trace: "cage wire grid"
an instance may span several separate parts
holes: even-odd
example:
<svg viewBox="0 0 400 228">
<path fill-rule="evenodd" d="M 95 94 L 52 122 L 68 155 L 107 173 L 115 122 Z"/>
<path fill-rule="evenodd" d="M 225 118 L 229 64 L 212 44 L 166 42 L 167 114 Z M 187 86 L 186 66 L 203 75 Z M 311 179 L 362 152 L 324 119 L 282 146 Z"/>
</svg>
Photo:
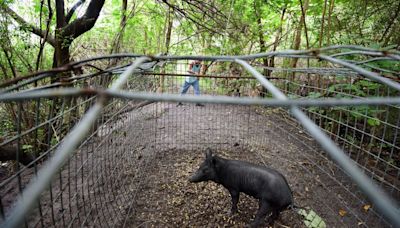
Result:
<svg viewBox="0 0 400 228">
<path fill-rule="evenodd" d="M 281 107 L 289 110 L 291 114 L 327 154 L 322 154 L 317 148 L 306 144 L 284 126 L 273 122 L 269 123 L 306 148 L 317 156 L 324 157 L 326 164 L 348 175 L 350 180 L 328 171 L 317 164 L 313 165 L 359 202 L 367 202 L 362 194 L 355 192 L 348 186 L 356 184 L 374 205 L 374 214 L 362 215 L 347 205 L 343 207 L 365 226 L 374 226 L 374 217 L 378 216 L 381 223 L 400 227 L 399 209 L 396 201 L 391 198 L 399 192 L 399 186 L 373 175 L 378 171 L 376 163 L 372 171 L 367 169 L 362 157 L 366 155 L 386 164 L 382 172 L 395 171 L 399 180 L 400 168 L 379 155 L 384 151 L 383 145 L 389 145 L 390 158 L 399 151 L 398 138 L 399 123 L 390 123 L 390 110 L 398 110 L 400 84 L 378 73 L 389 73 L 398 77 L 399 73 L 370 64 L 380 60 L 400 61 L 400 54 L 395 51 L 383 51 L 355 46 L 334 46 L 320 49 L 300 51 L 281 51 L 241 56 L 149 56 L 122 54 L 98 57 L 72 63 L 62 68 L 32 74 L 18 82 L 4 83 L 0 99 L 4 104 L 17 105 L 16 135 L 10 136 L 0 144 L 2 147 L 15 143 L 19 152 L 26 143 L 23 137 L 30 134 L 39 135 L 47 134 L 47 145 L 39 147 L 45 151 L 23 166 L 16 162 L 16 173 L 1 182 L 0 189 L 6 188 L 12 182 L 18 182 L 18 200 L 12 210 L 5 211 L 3 194 L 0 207 L 3 222 L 2 226 L 8 227 L 48 225 L 45 215 L 51 216 L 51 224 L 59 226 L 93 225 L 98 226 L 112 226 L 118 224 L 129 225 L 128 215 L 135 212 L 134 202 L 124 207 L 125 202 L 135 200 L 141 189 L 129 187 L 134 183 L 138 186 L 149 173 L 137 171 L 147 169 L 152 163 L 146 158 L 168 148 L 178 148 L 182 150 L 201 150 L 210 145 L 221 150 L 229 150 L 232 146 L 230 142 L 235 141 L 234 146 L 246 151 L 254 141 L 259 146 L 270 144 L 281 151 L 289 149 L 259 134 L 268 133 L 278 139 L 277 133 L 268 129 L 261 130 L 251 124 L 264 110 L 253 107 Z M 201 75 L 205 96 L 179 96 L 179 90 L 187 69 L 187 64 L 172 67 L 168 64 L 187 60 L 200 60 L 216 64 L 233 63 L 245 69 L 236 79 L 243 81 L 238 88 L 234 77 Z M 314 82 L 310 82 L 311 74 L 322 75 L 339 75 L 345 77 L 338 80 L 356 84 L 350 77 L 362 77 L 386 86 L 382 88 L 367 89 L 353 96 L 349 88 L 342 86 L 335 87 L 335 94 L 347 95 L 337 98 L 323 98 L 322 94 L 332 93 L 332 87 L 324 88 L 318 76 Z M 72 77 L 62 82 L 45 82 L 40 86 L 27 89 L 28 85 L 67 71 L 91 66 L 96 62 L 113 58 L 125 59 L 126 64 Z M 323 60 L 339 68 L 273 68 L 256 65 L 256 60 L 273 57 L 305 60 Z M 367 111 L 356 114 L 365 119 L 359 129 L 355 120 L 351 118 L 352 111 L 344 107 L 362 107 L 366 105 L 370 107 L 386 105 L 386 112 L 380 123 L 385 125 L 382 134 L 378 136 L 367 130 L 370 119 Z M 36 112 L 32 116 L 35 120 L 34 127 L 23 131 L 23 110 L 27 101 L 36 106 Z M 175 102 L 196 103 L 206 104 L 206 108 L 184 105 L 177 114 L 168 116 L 175 107 Z M 336 107 L 339 114 L 339 120 L 331 117 L 312 108 Z M 254 88 L 261 85 L 273 98 L 261 98 L 252 93 Z M 364 146 L 365 141 L 380 142 L 377 156 Z M 272 165 L 264 153 L 258 152 L 257 157 L 263 164 Z M 297 82 L 291 77 L 295 73 L 303 73 L 308 80 Z M 260 70 L 278 73 L 276 78 L 260 74 Z M 316 95 L 303 99 L 289 99 L 305 93 Z M 311 155 L 305 152 L 297 155 L 312 163 Z M 394 129 L 392 142 L 385 141 L 390 128 Z M 361 138 L 358 143 L 350 140 L 347 135 L 355 136 L 361 133 Z M 23 153 L 16 152 L 16 160 L 23 162 L 25 158 Z M 332 196 L 339 189 L 323 186 Z M 25 180 L 23 174 L 32 171 L 33 180 Z M 313 175 L 305 164 L 300 170 L 309 175 Z M 58 188 L 58 191 L 41 194 L 48 188 Z M 347 56 L 369 57 L 357 61 Z M 50 113 L 40 113 L 40 109 L 47 106 Z M 329 204 L 324 198 L 315 200 L 323 204 Z M 132 138 L 136 145 L 120 138 Z M 328 119 L 331 123 L 327 127 L 322 118 Z M 225 107 L 216 117 L 214 111 Z M 176 129 L 183 129 L 175 132 L 168 128 L 172 125 Z M 47 119 L 40 123 L 42 116 L 48 114 Z M 217 131 L 216 135 L 210 136 L 208 131 Z M 188 111 L 185 115 L 185 110 L 196 111 L 196 116 Z M 128 156 L 133 156 L 137 159 L 124 160 Z M 112 81 L 111 87 L 101 87 Z M 293 129 L 300 127 L 293 121 Z M 222 83 L 228 89 L 220 90 Z M 328 209 L 333 213 L 337 213 L 333 207 Z M 353 148 L 357 149 L 357 154 L 352 154 Z M 287 162 L 292 158 L 281 157 Z M 370 97 L 380 93 L 382 97 Z M 160 73 L 153 71 L 158 66 Z M 135 172 L 129 167 L 138 167 Z M 324 185 L 323 180 L 318 180 L 319 184 Z M 341 202 L 346 200 L 335 196 Z M 327 155 L 334 161 L 326 160 Z M 213 123 L 208 125 L 201 125 L 207 122 Z M 157 87 L 162 83 L 164 88 Z M 98 81 L 92 79 L 99 76 Z M 37 208 L 31 216 L 33 208 Z M 134 57 L 134 63 L 129 62 Z"/>
</svg>

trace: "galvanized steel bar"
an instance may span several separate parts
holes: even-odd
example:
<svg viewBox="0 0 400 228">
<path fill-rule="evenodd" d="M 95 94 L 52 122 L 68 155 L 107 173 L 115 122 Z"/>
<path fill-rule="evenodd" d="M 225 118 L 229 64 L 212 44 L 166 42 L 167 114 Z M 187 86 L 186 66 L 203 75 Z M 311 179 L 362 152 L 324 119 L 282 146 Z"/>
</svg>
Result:
<svg viewBox="0 0 400 228">
<path fill-rule="evenodd" d="M 290 111 L 302 125 L 325 150 L 335 162 L 343 168 L 343 169 L 368 197 L 373 203 L 388 220 L 397 227 L 400 227 L 400 212 L 397 205 L 393 202 L 393 200 L 389 197 L 378 187 L 372 182 L 370 178 L 363 173 L 357 166 L 327 135 L 296 106 L 291 106 Z M 252 67 L 246 62 L 242 60 L 236 60 L 236 62 L 240 64 L 254 76 L 258 79 L 261 84 L 272 93 L 272 95 L 278 99 L 286 100 L 287 98 L 282 92 L 271 83 L 261 74 Z"/>
<path fill-rule="evenodd" d="M 375 57 L 377 58 L 372 58 L 367 60 L 361 61 L 357 62 L 359 61 L 355 61 L 353 60 L 348 62 L 352 62 L 357 65 L 368 63 L 379 61 L 386 61 L 384 60 L 396 61 L 392 58 L 386 57 Z"/>
<path fill-rule="evenodd" d="M 355 45 L 333 45 L 331 46 L 330 46 L 318 49 L 317 50 L 323 51 L 327 51 L 339 49 L 350 49 L 362 51 L 377 52 L 388 52 L 388 50 L 378 50 L 373 48 L 369 48 L 361 46 Z M 396 54 L 400 54 L 400 52 L 395 50 L 390 50 L 390 53 Z"/>
<path fill-rule="evenodd" d="M 391 80 L 387 78 L 385 78 L 376 73 L 372 72 L 371 72 L 360 67 L 342 60 L 341 60 L 324 55 L 318 55 L 319 58 L 326 60 L 330 62 L 345 66 L 353 70 L 370 79 L 381 83 L 391 87 L 399 91 L 400 91 L 400 84 Z"/>
<path fill-rule="evenodd" d="M 396 54 L 389 54 L 386 56 L 388 56 L 396 60 L 400 61 L 400 54 L 394 55 Z"/>
<path fill-rule="evenodd" d="M 351 159 L 345 155 L 341 149 L 296 106 L 316 106 L 325 107 L 343 105 L 376 105 L 391 104 L 396 105 L 400 104 L 400 97 L 393 97 L 358 99 L 328 99 L 306 100 L 288 100 L 285 95 L 256 70 L 243 60 L 250 60 L 275 56 L 297 58 L 318 58 L 347 67 L 361 74 L 370 79 L 378 81 L 400 91 L 400 84 L 364 69 L 346 61 L 337 59 L 331 56 L 366 54 L 373 56 L 385 56 L 392 59 L 400 60 L 398 53 L 394 51 L 388 52 L 355 46 L 332 46 L 325 48 L 302 51 L 288 50 L 242 56 L 159 56 L 150 58 L 146 57 L 140 57 L 115 81 L 110 89 L 106 90 L 78 89 L 70 89 L 64 88 L 57 90 L 50 89 L 10 94 L 4 94 L 0 97 L 0 101 L 8 102 L 42 98 L 73 96 L 100 95 L 100 99 L 84 116 L 81 120 L 64 139 L 54 155 L 39 172 L 38 177 L 32 180 L 9 217 L 3 225 L 7 227 L 16 227 L 23 223 L 25 217 L 34 205 L 41 193 L 48 186 L 50 182 L 89 131 L 90 127 L 104 107 L 107 98 L 136 99 L 155 101 L 172 101 L 213 103 L 226 104 L 259 105 L 270 106 L 289 107 L 292 113 L 329 154 L 349 175 L 360 187 L 382 213 L 396 226 L 400 226 L 400 220 L 399 211 L 386 195 L 372 183 L 371 179 L 361 172 Z M 120 90 L 134 70 L 144 62 L 150 60 L 185 60 L 192 59 L 218 61 L 230 61 L 239 63 L 255 77 L 259 80 L 261 84 L 271 92 L 276 99 L 242 98 L 218 96 L 183 96 L 167 94 L 137 93 L 124 92 Z M 101 56 L 72 63 L 66 67 L 78 66 L 87 62 L 110 58 L 121 58 L 138 57 L 144 55 L 124 54 Z M 337 50 L 344 49 L 359 50 L 340 54 L 322 55 L 321 52 Z M 48 75 L 44 74 L 31 80 L 37 80 Z M 14 87 L 6 89 L 10 90 L 18 87 Z"/>
<path fill-rule="evenodd" d="M 110 98 L 118 98 L 132 100 L 164 101 L 197 103 L 199 102 L 219 104 L 256 105 L 260 105 L 274 107 L 287 107 L 294 106 L 309 107 L 313 106 L 318 107 L 347 106 L 376 105 L 400 105 L 400 97 L 374 97 L 366 99 L 358 98 L 351 99 L 347 98 L 337 99 L 339 98 L 307 99 L 301 99 L 285 100 L 269 98 L 247 98 L 224 96 L 211 96 L 207 95 L 199 96 L 190 95 L 182 96 L 175 94 L 158 94 L 146 92 L 111 91 L 110 90 L 92 89 L 61 88 L 59 89 L 51 89 L 39 91 L 12 93 L 14 94 L 7 94 L 0 97 L 0 102 L 8 102 L 30 100 L 41 98 L 68 97 L 75 97 L 93 95 L 98 95 Z"/>
<path fill-rule="evenodd" d="M 392 50 L 389 51 L 383 50 L 382 51 L 364 47 L 351 45 L 335 45 L 329 47 L 317 49 L 305 50 L 287 50 L 253 54 L 249 55 L 227 56 L 156 56 L 152 56 L 152 60 L 185 60 L 189 59 L 196 60 L 219 61 L 234 61 L 235 59 L 252 60 L 259 58 L 279 57 L 294 58 L 318 58 L 323 53 L 336 50 L 350 49 L 352 52 L 336 53 L 326 57 L 337 60 L 331 56 L 362 54 L 374 56 L 389 58 L 396 60 L 400 60 L 400 52 Z M 56 69 L 32 74 L 32 77 L 45 74 L 48 76 L 58 72 L 70 70 L 82 66 L 86 63 L 105 59 L 116 58 L 135 58 L 142 57 L 145 55 L 135 54 L 126 54 L 115 54 L 95 57 L 71 63 Z M 7 89 L 5 90 L 0 90 L 0 93 L 4 93 L 12 90 Z M 0 87 L 5 87 L 5 84 L 0 84 Z M 21 79 L 16 78 L 17 81 L 26 77 L 22 77 Z"/>
<path fill-rule="evenodd" d="M 330 57 L 335 57 L 351 55 L 362 55 L 373 56 L 382 57 L 385 55 L 381 52 L 373 51 L 348 51 L 350 52 L 346 52 L 338 53 L 330 55 Z"/>
</svg>

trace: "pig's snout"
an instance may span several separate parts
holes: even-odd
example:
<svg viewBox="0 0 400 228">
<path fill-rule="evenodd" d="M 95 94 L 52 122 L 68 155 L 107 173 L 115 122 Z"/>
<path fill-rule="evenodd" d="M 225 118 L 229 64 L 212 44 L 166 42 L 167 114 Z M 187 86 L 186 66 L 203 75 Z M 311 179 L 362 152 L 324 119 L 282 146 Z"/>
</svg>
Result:
<svg viewBox="0 0 400 228">
<path fill-rule="evenodd" d="M 200 175 L 197 173 L 194 174 L 189 178 L 189 182 L 196 183 L 196 182 L 200 182 Z"/>
</svg>

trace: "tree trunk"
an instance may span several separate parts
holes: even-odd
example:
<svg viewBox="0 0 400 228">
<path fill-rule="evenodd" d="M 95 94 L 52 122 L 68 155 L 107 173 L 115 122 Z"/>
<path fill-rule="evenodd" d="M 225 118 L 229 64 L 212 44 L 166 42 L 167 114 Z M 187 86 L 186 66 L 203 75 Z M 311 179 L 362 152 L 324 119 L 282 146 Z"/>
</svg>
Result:
<svg viewBox="0 0 400 228">
<path fill-rule="evenodd" d="M 169 52 L 171 36 L 172 31 L 173 19 L 173 9 L 171 8 L 170 7 L 168 12 L 167 19 L 167 28 L 165 42 L 165 53 L 168 54 Z"/>
<path fill-rule="evenodd" d="M 382 46 L 384 47 L 388 45 L 389 42 L 391 37 L 393 37 L 394 33 L 395 35 L 398 30 L 394 29 L 391 29 L 391 31 L 384 41 Z M 400 44 L 400 37 L 397 35 L 393 41 L 393 44 L 397 44 L 397 45 L 396 49 L 399 50 Z"/>
<path fill-rule="evenodd" d="M 254 1 L 254 10 L 256 15 L 258 30 L 258 35 L 260 47 L 259 51 L 262 53 L 266 51 L 266 48 L 264 36 L 263 29 L 260 12 L 259 13 L 260 6 L 256 3 L 258 3 L 258 1 Z M 267 57 L 262 59 L 263 63 L 263 67 L 265 67 L 263 70 L 263 75 L 267 77 L 268 79 L 270 72 L 267 68 L 268 66 L 268 61 Z M 266 88 L 262 87 L 261 96 L 264 97 L 268 91 L 267 90 Z"/>
<path fill-rule="evenodd" d="M 327 46 L 331 45 L 330 44 L 330 38 L 331 26 L 331 22 L 332 14 L 334 6 L 334 0 L 330 0 L 329 6 L 328 21 L 328 27 L 326 32 L 327 42 Z"/>
<path fill-rule="evenodd" d="M 147 55 L 146 54 L 146 51 L 148 47 L 148 38 L 147 29 L 145 26 L 144 31 L 144 42 L 145 44 L 143 48 L 142 46 L 142 50 L 143 54 Z"/>
<path fill-rule="evenodd" d="M 310 48 L 309 43 L 308 31 L 306 21 L 306 11 L 308 7 L 308 0 L 307 1 L 307 6 L 303 6 L 302 1 L 303 0 L 300 0 L 300 4 L 302 12 L 302 20 L 304 27 L 305 34 L 306 40 L 306 48 L 308 49 Z M 309 60 L 308 58 L 307 60 Z"/>
<path fill-rule="evenodd" d="M 260 53 L 262 53 L 266 51 L 265 39 L 264 38 L 263 29 L 260 12 L 259 11 L 260 7 L 257 3 L 259 2 L 255 1 L 254 2 L 254 10 L 256 15 L 257 21 L 258 31 L 258 35 L 260 47 Z M 268 59 L 264 57 L 263 62 L 264 67 L 268 67 Z M 268 77 L 269 72 L 266 68 L 263 70 L 263 74 Z"/>
<path fill-rule="evenodd" d="M 120 29 L 114 38 L 113 45 L 112 43 L 111 53 L 116 53 L 120 52 L 121 44 L 122 39 L 123 41 L 123 36 L 126 25 L 127 17 L 126 12 L 127 14 L 127 0 L 122 0 L 121 12 Z M 112 64 L 110 65 L 114 65 L 116 62 L 115 58 L 113 61 L 112 59 Z"/>
<path fill-rule="evenodd" d="M 122 0 L 122 15 L 120 23 L 121 30 L 122 30 L 117 44 L 117 52 L 121 51 L 120 50 L 121 41 L 123 40 L 123 36 L 127 19 L 127 0 Z"/>
<path fill-rule="evenodd" d="M 388 25 L 385 30 L 379 42 L 382 42 L 384 40 L 383 45 L 384 48 L 388 43 L 392 34 L 393 33 L 389 33 L 389 34 L 384 41 L 385 37 L 391 28 L 396 22 L 396 17 L 397 19 L 400 11 L 400 1 L 399 4 L 391 20 L 388 24 Z"/>
<path fill-rule="evenodd" d="M 321 24 L 321 28 L 319 36 L 319 46 L 321 49 L 322 44 L 324 29 L 324 25 L 326 10 L 327 4 L 327 0 L 324 1 L 324 6 L 322 15 Z"/>
<path fill-rule="evenodd" d="M 305 10 L 302 3 L 302 0 L 300 0 L 302 12 L 303 22 L 305 35 L 306 41 L 306 48 L 309 49 L 310 49 L 309 42 L 308 31 L 306 22 L 305 18 L 306 20 L 306 15 Z M 310 64 L 310 60 L 311 59 L 307 58 L 307 68 L 309 68 Z M 308 72 L 307 75 L 308 81 L 310 81 L 310 75 Z"/>
<path fill-rule="evenodd" d="M 69 63 L 70 59 L 69 48 L 74 39 L 78 37 L 88 31 L 93 27 L 96 22 L 102 8 L 104 4 L 104 0 L 91 0 L 84 15 L 68 24 L 66 20 L 64 5 L 64 0 L 56 0 L 56 20 L 55 39 L 55 43 L 54 47 L 55 49 L 53 66 L 58 67 L 63 65 Z"/>
<path fill-rule="evenodd" d="M 283 29 L 282 29 L 284 18 L 284 17 L 286 10 L 286 6 L 285 6 L 282 11 L 282 13 L 280 19 L 280 24 L 278 30 L 276 34 L 274 43 L 273 47 L 273 51 L 277 51 L 276 50 L 279 44 L 280 38 L 281 40 L 281 36 Z M 272 56 L 270 60 L 270 64 L 269 65 L 270 67 L 274 67 L 275 66 L 274 61 L 274 56 Z"/>
<path fill-rule="evenodd" d="M 121 13 L 120 28 L 113 40 L 113 43 L 111 47 L 110 54 L 117 53 L 119 53 L 121 48 L 121 43 L 123 40 L 123 35 L 125 30 L 127 18 L 127 0 L 122 0 Z M 106 88 L 110 82 L 110 78 L 108 77 L 106 78 L 102 78 L 100 84 Z M 116 65 L 118 61 L 118 59 L 111 59 L 111 60 L 108 67 Z"/>
<path fill-rule="evenodd" d="M 174 12 L 172 8 L 169 8 L 167 15 L 166 25 L 165 44 L 165 54 L 168 54 L 169 52 L 171 36 L 172 31 L 173 19 L 173 14 Z M 165 91 L 165 77 L 161 75 L 160 80 L 159 91 L 157 92 L 161 92 L 161 93 Z M 161 73 L 165 74 L 165 69 L 163 66 Z"/>
<path fill-rule="evenodd" d="M 13 63 L 12 64 L 12 59 L 8 52 L 9 52 L 8 47 L 2 45 L 2 49 L 6 57 L 8 63 L 13 75 L 13 78 L 16 78 L 17 76 L 16 70 Z"/>
<path fill-rule="evenodd" d="M 46 30 L 43 38 L 40 39 L 39 44 L 39 52 L 37 56 L 36 65 L 35 70 L 38 71 L 42 62 L 43 52 L 46 42 L 47 39 L 49 35 L 50 30 L 50 26 L 53 15 L 53 10 L 52 12 L 51 4 L 50 0 L 47 0 L 48 10 L 48 17 L 46 20 Z M 44 1 L 41 1 L 40 20 L 40 28 L 42 27 L 41 24 L 42 20 L 43 6 Z M 35 85 L 36 87 L 36 82 Z"/>
<path fill-rule="evenodd" d="M 73 40 L 91 29 L 95 24 L 102 8 L 104 4 L 104 0 L 91 0 L 84 15 L 76 19 L 70 23 L 68 23 L 76 8 L 75 6 L 82 4 L 85 0 L 80 0 L 71 10 L 66 18 L 65 14 L 64 0 L 55 0 L 56 26 L 53 30 L 55 31 L 54 36 L 49 35 L 48 32 L 44 31 L 29 23 L 4 4 L 0 4 L 2 11 L 9 15 L 22 27 L 43 39 L 54 47 L 53 60 L 53 67 L 58 67 L 70 63 L 70 46 Z M 33 160 L 25 153 L 13 146 L 0 147 L 0 160 L 14 160 L 18 154 L 23 165 L 28 163 Z M 54 98 L 49 108 L 50 110 L 47 117 L 50 119 L 57 115 L 59 111 L 72 106 L 70 100 L 65 100 L 65 106 L 61 106 L 64 99 Z M 40 140 L 39 138 L 41 144 L 51 147 L 50 143 L 54 133 L 52 129 L 52 122 L 46 125 L 44 134 L 46 139 Z M 58 74 L 59 78 L 52 78 L 51 83 L 58 81 L 63 82 L 65 78 L 70 77 L 70 72 Z M 31 113 L 31 110 L 26 110 L 26 113 Z"/>
<path fill-rule="evenodd" d="M 69 43 L 67 46 L 63 32 L 63 27 L 66 25 L 64 4 L 64 0 L 56 0 L 56 23 L 55 36 L 56 40 L 55 51 L 55 58 L 53 64 L 56 68 L 63 65 L 67 63 L 69 63 Z"/>
<path fill-rule="evenodd" d="M 293 48 L 295 50 L 299 50 L 301 41 L 301 34 L 303 25 L 303 21 L 305 21 L 306 12 L 308 7 L 308 0 L 304 0 L 304 4 L 305 5 L 301 4 L 301 13 L 302 12 L 296 32 Z M 291 68 L 296 68 L 298 60 L 297 58 L 293 58 L 291 64 Z M 292 78 L 290 79 L 294 80 L 295 74 L 293 71 Z M 301 2 L 301 0 L 300 0 L 300 4 Z"/>
<path fill-rule="evenodd" d="M 261 19 L 259 16 L 257 20 L 258 26 L 258 31 L 260 46 L 260 53 L 266 52 L 266 47 L 263 32 L 262 26 Z M 267 58 L 263 58 L 263 65 L 266 67 L 268 67 L 268 60 Z M 265 68 L 263 72 L 264 75 L 268 77 L 270 72 L 269 70 Z"/>
</svg>

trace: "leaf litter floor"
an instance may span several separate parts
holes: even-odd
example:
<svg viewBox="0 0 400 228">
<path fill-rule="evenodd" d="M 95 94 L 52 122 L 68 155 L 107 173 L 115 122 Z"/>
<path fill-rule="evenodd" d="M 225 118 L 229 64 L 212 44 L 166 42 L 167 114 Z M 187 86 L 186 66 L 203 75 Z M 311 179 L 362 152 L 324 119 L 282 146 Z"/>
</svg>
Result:
<svg viewBox="0 0 400 228">
<path fill-rule="evenodd" d="M 173 103 L 154 103 L 140 110 L 141 114 L 156 112 L 150 119 L 155 122 L 156 145 L 152 152 L 148 152 L 139 158 L 146 160 L 146 166 L 141 167 L 141 180 L 134 197 L 132 208 L 126 226 L 131 227 L 243 227 L 251 222 L 255 215 L 258 207 L 257 200 L 242 193 L 238 205 L 239 213 L 233 216 L 228 215 L 231 203 L 228 191 L 221 186 L 211 182 L 194 184 L 188 182 L 188 178 L 198 167 L 204 158 L 205 149 L 209 147 L 218 155 L 226 158 L 244 160 L 254 163 L 263 164 L 278 170 L 286 177 L 292 190 L 296 205 L 309 208 L 316 212 L 328 227 L 351 227 L 363 225 L 362 220 L 370 212 L 362 211 L 362 203 L 353 196 L 360 194 L 348 179 L 332 162 L 328 160 L 312 139 L 299 129 L 283 110 L 256 107 L 206 104 L 203 108 L 188 103 L 178 107 Z M 288 210 L 281 213 L 280 217 L 272 227 L 306 227 L 303 222 L 304 218 L 299 215 L 293 210 Z M 348 214 L 342 217 L 338 211 L 344 211 Z M 134 123 L 130 128 L 134 129 L 140 121 Z M 335 179 L 343 180 L 340 185 Z"/>
<path fill-rule="evenodd" d="M 239 213 L 233 216 L 228 215 L 231 203 L 228 191 L 221 186 L 211 182 L 194 184 L 188 181 L 189 176 L 196 170 L 204 158 L 204 152 L 208 146 L 219 156 L 231 159 L 237 159 L 265 165 L 278 170 L 286 177 L 293 192 L 295 204 L 313 210 L 321 217 L 328 227 L 363 227 L 366 219 L 369 227 L 384 227 L 371 210 L 363 210 L 364 205 L 370 205 L 363 198 L 360 192 L 339 168 L 326 158 L 325 154 L 282 109 L 267 109 L 258 107 L 208 104 L 202 107 L 189 104 L 178 106 L 174 103 L 151 103 L 138 109 L 122 114 L 120 118 L 102 126 L 94 139 L 91 140 L 85 151 L 78 150 L 69 163 L 74 164 L 89 153 L 91 157 L 91 164 L 104 164 L 101 169 L 95 169 L 101 174 L 114 178 L 114 192 L 107 192 L 101 185 L 97 187 L 82 183 L 74 187 L 102 190 L 105 198 L 116 199 L 109 202 L 108 206 L 118 208 L 123 213 L 118 216 L 107 215 L 107 207 L 102 211 L 97 212 L 98 216 L 113 217 L 113 225 L 129 227 L 243 227 L 251 222 L 256 213 L 258 206 L 258 201 L 241 193 L 239 203 Z M 283 211 L 273 227 L 304 227 L 303 218 L 293 210 Z M 3 206 L 9 208 L 18 195 L 18 186 L 15 180 L 2 192 Z M 58 223 L 63 214 L 59 204 L 54 204 L 55 217 Z M 33 169 L 28 169 L 29 173 L 22 176 L 25 184 L 35 175 Z M 81 174 L 86 177 L 93 172 L 88 165 Z M 68 179 L 70 168 L 62 170 L 63 179 Z M 62 188 L 55 183 L 53 187 L 53 192 L 60 192 Z M 47 202 L 49 198 L 48 192 L 41 197 L 41 202 Z M 90 152 L 91 144 L 99 147 L 96 153 Z M 54 224 L 48 216 L 42 221 L 46 224 Z M 88 220 L 88 226 L 104 225 Z M 68 194 L 62 194 L 64 202 L 68 202 Z M 121 171 L 113 176 L 108 170 Z M 31 217 L 37 220 L 37 211 Z M 78 226 L 78 220 L 73 222 L 73 226 Z M 106 158 L 112 156 L 110 164 Z M 112 137 L 104 138 L 111 133 Z M 104 145 L 102 139 L 107 139 Z M 78 208 L 72 204 L 71 208 Z"/>
</svg>

